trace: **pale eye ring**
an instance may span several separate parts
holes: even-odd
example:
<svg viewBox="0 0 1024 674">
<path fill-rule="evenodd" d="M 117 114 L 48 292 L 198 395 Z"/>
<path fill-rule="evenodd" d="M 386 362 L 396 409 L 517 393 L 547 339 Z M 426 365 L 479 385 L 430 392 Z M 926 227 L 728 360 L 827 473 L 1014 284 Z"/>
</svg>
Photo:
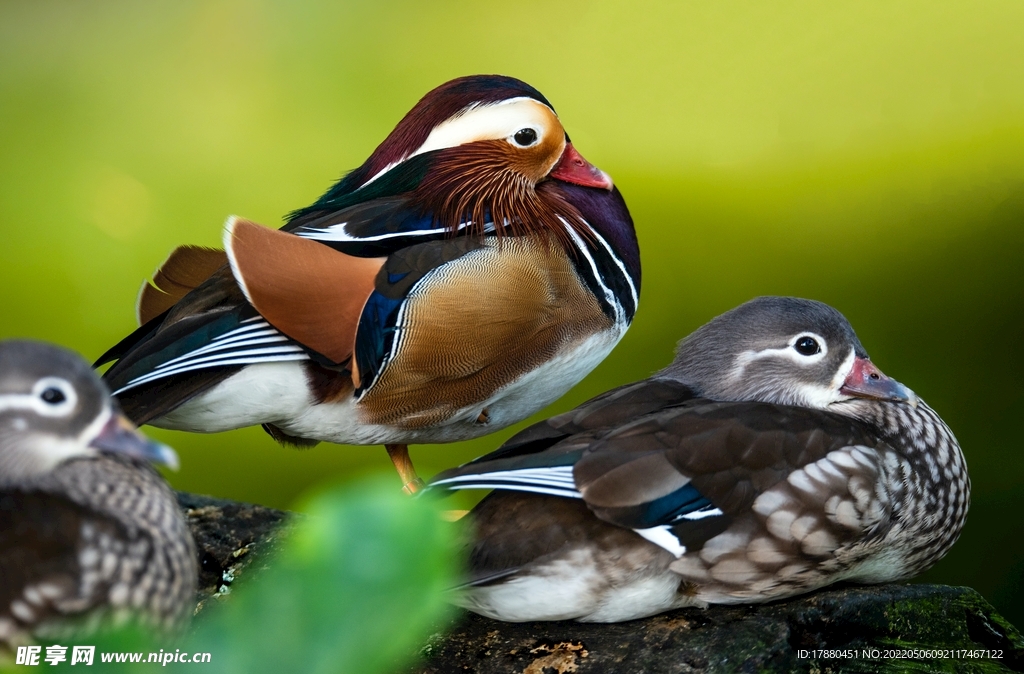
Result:
<svg viewBox="0 0 1024 674">
<path fill-rule="evenodd" d="M 34 385 L 32 394 L 37 402 L 34 406 L 41 415 L 48 416 L 66 416 L 72 413 L 77 403 L 77 395 L 72 385 L 67 380 L 57 377 L 43 377 Z"/>
<path fill-rule="evenodd" d="M 512 139 L 515 144 L 521 147 L 529 147 L 537 143 L 539 136 L 536 130 L 530 127 L 526 127 L 519 130 L 513 134 Z"/>
</svg>

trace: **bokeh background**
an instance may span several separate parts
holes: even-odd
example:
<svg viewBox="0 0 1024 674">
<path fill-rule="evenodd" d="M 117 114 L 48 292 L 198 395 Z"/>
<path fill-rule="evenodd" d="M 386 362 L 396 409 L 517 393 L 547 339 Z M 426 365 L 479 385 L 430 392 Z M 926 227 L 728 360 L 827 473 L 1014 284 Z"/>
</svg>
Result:
<svg viewBox="0 0 1024 674">
<path fill-rule="evenodd" d="M 345 171 L 359 165 L 423 93 L 453 76 L 489 72 L 512 74 L 535 85 L 553 102 L 579 150 L 613 176 L 632 208 L 643 253 L 643 294 L 637 321 L 620 346 L 596 371 L 542 416 L 562 411 L 610 387 L 646 376 L 669 361 L 676 341 L 708 319 L 758 294 L 790 294 L 827 301 L 845 312 L 881 369 L 917 390 L 946 419 L 964 445 L 975 487 L 970 519 L 959 543 L 923 580 L 975 586 L 1018 626 L 1024 624 L 1024 464 L 1021 438 L 1024 361 L 1024 4 L 1017 2 L 565 2 L 303 2 L 243 0 L 0 0 L 0 337 L 28 336 L 60 342 L 93 358 L 134 328 L 133 305 L 139 285 L 178 243 L 220 245 L 222 221 L 233 212 L 273 226 L 286 212 L 309 203 Z M 177 488 L 285 508 L 313 485 L 349 474 L 389 469 L 383 449 L 321 445 L 305 452 L 278 447 L 257 428 L 211 436 L 152 431 L 178 449 L 184 468 L 168 477 Z M 490 451 L 516 428 L 474 442 L 412 448 L 422 475 Z"/>
</svg>

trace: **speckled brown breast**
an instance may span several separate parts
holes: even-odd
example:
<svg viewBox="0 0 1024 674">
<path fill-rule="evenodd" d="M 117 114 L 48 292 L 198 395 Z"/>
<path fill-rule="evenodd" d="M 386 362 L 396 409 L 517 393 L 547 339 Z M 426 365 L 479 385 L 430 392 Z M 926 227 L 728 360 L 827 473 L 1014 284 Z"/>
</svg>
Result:
<svg viewBox="0 0 1024 674">
<path fill-rule="evenodd" d="M 125 460 L 104 456 L 64 462 L 48 475 L 26 486 L 0 485 L 0 647 L 26 639 L 31 634 L 45 638 L 67 638 L 68 632 L 87 632 L 130 616 L 147 626 L 171 633 L 183 627 L 192 615 L 198 570 L 194 545 L 172 491 L 155 471 Z"/>
</svg>

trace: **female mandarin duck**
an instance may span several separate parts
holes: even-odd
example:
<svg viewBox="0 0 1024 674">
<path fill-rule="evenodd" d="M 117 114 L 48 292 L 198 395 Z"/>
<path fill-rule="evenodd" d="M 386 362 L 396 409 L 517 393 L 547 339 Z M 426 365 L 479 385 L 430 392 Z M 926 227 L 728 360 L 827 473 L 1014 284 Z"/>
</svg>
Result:
<svg viewBox="0 0 1024 674">
<path fill-rule="evenodd" d="M 120 412 L 95 372 L 74 352 L 39 342 L 13 340 L 0 342 L 0 653 L 32 639 L 67 638 L 69 632 L 90 632 L 131 618 L 144 625 L 173 633 L 185 626 L 194 609 L 198 570 L 195 546 L 172 489 L 147 463 L 178 465 L 174 450 L 144 438 Z"/>
<path fill-rule="evenodd" d="M 717 318 L 682 341 L 675 362 L 654 377 L 610 391 L 569 412 L 525 429 L 494 453 L 437 477 L 430 489 L 495 488 L 469 515 L 475 531 L 470 553 L 471 582 L 459 591 L 458 603 L 478 613 L 508 621 L 573 619 L 603 622 L 628 620 L 683 606 L 763 602 L 807 592 L 838 581 L 877 583 L 906 579 L 928 568 L 950 549 L 965 522 L 969 499 L 969 479 L 959 445 L 943 421 L 908 389 L 882 374 L 871 362 L 845 317 L 827 305 L 807 300 L 768 297 L 754 300 Z"/>
<path fill-rule="evenodd" d="M 302 445 L 323 441 L 356 444 L 385 443 L 410 492 L 419 486 L 405 444 L 449 442 L 481 436 L 522 420 L 560 397 L 605 358 L 627 330 L 636 311 L 640 282 L 639 252 L 629 212 L 610 178 L 577 153 L 549 102 L 533 87 L 506 76 L 473 76 L 453 80 L 426 94 L 367 160 L 308 207 L 295 212 L 280 231 L 234 217 L 227 221 L 224 252 L 194 247 L 179 247 L 141 292 L 138 307 L 140 328 L 105 354 L 96 364 L 117 360 L 104 376 L 134 422 L 198 432 L 213 432 L 260 424 L 279 441 Z"/>
</svg>

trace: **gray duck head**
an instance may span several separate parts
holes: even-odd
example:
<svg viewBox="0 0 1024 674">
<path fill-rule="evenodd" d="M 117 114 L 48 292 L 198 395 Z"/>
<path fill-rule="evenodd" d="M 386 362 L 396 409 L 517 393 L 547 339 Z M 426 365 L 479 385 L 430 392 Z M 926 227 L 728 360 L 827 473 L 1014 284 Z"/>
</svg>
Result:
<svg viewBox="0 0 1024 674">
<path fill-rule="evenodd" d="M 178 458 L 170 448 L 146 438 L 121 414 L 105 385 L 85 361 L 73 352 L 53 345 L 27 340 L 0 341 L 0 484 L 33 479 L 44 475 L 67 459 L 95 457 L 102 453 L 123 455 L 176 467 Z"/>
<path fill-rule="evenodd" d="M 849 322 L 839 311 L 821 302 L 796 297 L 758 297 L 711 320 L 681 341 L 674 361 L 657 375 L 683 382 L 701 396 L 720 401 L 756 401 L 828 410 L 831 405 L 860 398 L 916 404 L 917 398 L 911 390 L 885 375 L 872 363 Z"/>
</svg>

